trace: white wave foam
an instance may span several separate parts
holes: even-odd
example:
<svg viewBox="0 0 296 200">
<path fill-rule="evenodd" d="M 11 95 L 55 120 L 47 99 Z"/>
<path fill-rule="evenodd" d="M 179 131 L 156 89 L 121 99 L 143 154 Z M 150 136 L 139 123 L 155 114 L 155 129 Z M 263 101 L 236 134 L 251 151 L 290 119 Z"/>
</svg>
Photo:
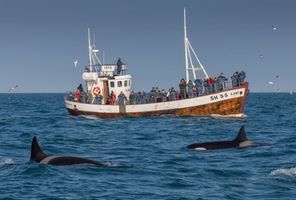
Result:
<svg viewBox="0 0 296 200">
<path fill-rule="evenodd" d="M 293 177 L 296 176 L 296 167 L 292 167 L 294 168 L 282 169 L 277 169 L 270 172 L 270 175 L 273 176 L 289 176 Z"/>
<path fill-rule="evenodd" d="M 118 168 L 128 168 L 132 167 L 132 165 L 128 165 L 116 163 L 111 162 L 108 161 L 103 163 L 104 164 L 108 167 L 110 167 L 113 168 L 111 167 Z"/>
<path fill-rule="evenodd" d="M 5 166 L 14 164 L 14 161 L 10 158 L 4 158 L 6 159 L 1 159 L 0 163 L 0 167 L 4 167 Z"/>
<path fill-rule="evenodd" d="M 100 118 L 96 116 L 92 115 L 81 115 L 79 116 L 83 117 L 87 119 L 94 120 L 99 120 Z"/>
<path fill-rule="evenodd" d="M 120 167 L 120 165 L 116 163 L 106 162 L 102 163 L 109 167 Z"/>
<path fill-rule="evenodd" d="M 209 115 L 212 117 L 219 118 L 247 118 L 248 116 L 244 114 L 240 114 L 226 115 L 214 114 Z"/>
</svg>

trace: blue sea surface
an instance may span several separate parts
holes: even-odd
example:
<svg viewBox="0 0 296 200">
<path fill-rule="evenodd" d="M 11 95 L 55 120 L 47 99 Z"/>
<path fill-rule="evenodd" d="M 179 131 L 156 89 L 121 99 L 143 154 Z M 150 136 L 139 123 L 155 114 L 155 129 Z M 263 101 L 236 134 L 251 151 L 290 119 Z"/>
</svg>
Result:
<svg viewBox="0 0 296 200">
<path fill-rule="evenodd" d="M 0 94 L 0 126 L 1 130 L 0 157 L 0 199 L 149 199 L 287 199 L 296 199 L 296 95 L 281 93 L 251 93 L 248 97 L 245 110 L 246 118 L 196 117 L 169 117 L 171 116 L 108 119 L 99 119 L 92 117 L 70 116 L 65 108 L 63 100 L 63 94 Z M 46 154 L 76 156 L 88 158 L 107 163 L 111 167 L 96 167 L 88 165 L 60 166 L 54 166 L 35 163 L 29 160 L 32 137 L 37 137 L 42 148 Z M 263 146 L 240 149 L 226 149 L 207 151 L 197 151 L 185 149 L 187 145 L 198 142 L 234 139 L 241 125 L 245 125 L 248 138 L 265 144 Z"/>
</svg>

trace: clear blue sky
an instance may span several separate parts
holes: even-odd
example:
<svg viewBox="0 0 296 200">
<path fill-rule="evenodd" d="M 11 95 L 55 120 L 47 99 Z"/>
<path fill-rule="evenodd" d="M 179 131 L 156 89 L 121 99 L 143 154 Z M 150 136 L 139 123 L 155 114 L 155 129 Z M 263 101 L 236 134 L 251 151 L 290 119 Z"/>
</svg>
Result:
<svg viewBox="0 0 296 200">
<path fill-rule="evenodd" d="M 188 25 L 188 36 L 192 44 L 209 74 L 214 76 L 223 71 L 228 77 L 236 70 L 245 70 L 252 92 L 266 92 L 278 89 L 285 91 L 296 90 L 296 63 L 295 59 L 296 45 L 296 1 L 290 0 L 188 0 L 181 1 L 163 0 L 110 0 L 106 1 L 94 0 L 49 0 L 45 1 L 35 0 L 0 0 L 0 92 L 7 92 L 10 87 L 19 84 L 16 92 L 63 92 L 75 89 L 82 80 L 83 65 L 87 65 L 87 28 L 90 27 L 95 34 L 97 47 L 106 52 L 106 61 L 113 62 L 117 56 L 122 58 L 128 63 L 128 71 L 133 77 L 133 87 L 135 91 L 143 89 L 147 90 L 154 86 L 166 89 L 171 86 L 176 86 L 181 78 L 185 77 L 183 38 L 183 7 L 187 7 Z M 73 62 L 75 58 L 79 59 L 79 68 L 74 68 Z M 272 32 L 272 25 L 276 25 L 278 30 Z M 272 81 L 276 82 L 272 87 L 266 83 Z M 279 74 L 280 78 L 274 79 Z"/>
</svg>

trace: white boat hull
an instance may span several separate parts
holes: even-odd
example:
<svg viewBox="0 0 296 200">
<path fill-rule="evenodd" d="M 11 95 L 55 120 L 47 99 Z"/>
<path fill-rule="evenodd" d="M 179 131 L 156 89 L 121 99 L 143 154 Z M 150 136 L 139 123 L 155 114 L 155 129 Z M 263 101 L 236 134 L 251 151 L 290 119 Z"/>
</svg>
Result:
<svg viewBox="0 0 296 200">
<path fill-rule="evenodd" d="M 173 101 L 143 104 L 129 105 L 104 105 L 90 104 L 71 101 L 65 100 L 66 107 L 71 115 L 94 115 L 103 118 L 110 118 L 126 116 L 156 116 L 170 114 L 180 116 L 205 116 L 209 115 L 236 116 L 242 115 L 244 112 L 244 106 L 246 98 L 248 91 L 248 83 L 244 83 L 244 85 L 242 86 L 207 95 L 191 98 Z"/>
</svg>

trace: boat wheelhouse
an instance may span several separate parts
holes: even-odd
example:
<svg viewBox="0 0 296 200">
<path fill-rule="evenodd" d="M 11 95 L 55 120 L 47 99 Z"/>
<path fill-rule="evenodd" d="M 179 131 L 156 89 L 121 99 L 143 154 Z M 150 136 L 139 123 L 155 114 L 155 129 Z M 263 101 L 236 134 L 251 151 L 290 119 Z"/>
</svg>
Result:
<svg viewBox="0 0 296 200">
<path fill-rule="evenodd" d="M 88 28 L 89 65 L 85 67 L 82 77 L 86 84 L 86 89 L 84 92 L 80 86 L 74 96 L 72 92 L 65 97 L 66 108 L 71 115 L 91 115 L 103 118 L 111 118 L 129 116 L 157 116 L 164 115 L 187 116 L 207 116 L 211 115 L 234 116 L 243 116 L 245 103 L 248 92 L 248 82 L 239 81 L 235 84 L 229 84 L 229 82 L 225 81 L 219 83 L 221 87 L 209 90 L 208 86 L 204 85 L 194 86 L 197 92 L 192 95 L 186 95 L 181 99 L 180 93 L 173 90 L 164 94 L 159 91 L 154 91 L 150 93 L 142 94 L 136 94 L 140 97 L 140 101 L 134 101 L 135 96 L 132 92 L 132 76 L 127 73 L 127 66 L 119 58 L 117 63 L 109 64 L 105 64 L 101 62 L 97 55 L 98 51 L 95 46 L 91 42 L 90 31 Z M 186 11 L 184 8 L 184 39 L 185 57 L 186 79 L 186 84 L 188 84 L 190 79 L 190 71 L 192 74 L 192 78 L 196 81 L 198 72 L 203 76 L 205 80 L 211 79 L 200 61 L 187 36 L 186 19 Z"/>
<path fill-rule="evenodd" d="M 129 96 L 131 91 L 131 82 L 132 76 L 126 73 L 126 64 L 122 63 L 121 59 L 119 57 L 117 64 L 103 64 L 98 57 L 97 53 L 99 52 L 95 45 L 91 43 L 90 29 L 88 29 L 88 35 L 89 57 L 89 65 L 85 67 L 85 71 L 82 75 L 82 79 L 86 82 L 86 95 L 82 98 L 84 103 L 88 102 L 89 103 L 95 103 L 95 100 L 98 95 L 102 95 L 103 100 L 101 104 L 106 104 L 109 96 L 112 91 L 116 94 L 120 94 L 120 92 L 123 92 L 125 96 Z M 88 97 L 88 101 L 84 98 L 87 96 Z"/>
</svg>

